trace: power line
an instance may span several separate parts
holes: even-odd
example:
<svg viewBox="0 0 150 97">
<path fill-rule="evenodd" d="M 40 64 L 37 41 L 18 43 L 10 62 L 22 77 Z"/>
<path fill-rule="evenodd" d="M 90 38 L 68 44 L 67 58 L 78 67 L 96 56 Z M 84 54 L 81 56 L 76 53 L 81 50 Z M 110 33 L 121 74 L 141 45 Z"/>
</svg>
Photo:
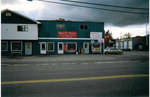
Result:
<svg viewBox="0 0 150 97">
<path fill-rule="evenodd" d="M 123 8 L 134 9 L 145 10 L 149 10 L 149 8 L 138 8 L 134 7 L 120 6 L 114 5 L 110 5 L 106 4 L 108 5 L 100 3 L 84 2 L 79 1 L 67 0 L 61 0 L 67 2 L 72 2 L 85 4 L 98 5 L 103 6 L 114 7 L 119 8 Z"/>
<path fill-rule="evenodd" d="M 37 0 L 40 1 L 51 3 L 60 4 L 72 6 L 79 7 L 87 8 L 96 9 L 108 11 L 115 12 L 126 13 L 135 14 L 139 14 L 148 15 L 148 12 L 138 12 L 124 11 L 118 10 L 108 9 L 95 7 L 85 6 L 73 4 L 65 3 L 57 2 L 51 1 L 41 0 Z"/>
</svg>

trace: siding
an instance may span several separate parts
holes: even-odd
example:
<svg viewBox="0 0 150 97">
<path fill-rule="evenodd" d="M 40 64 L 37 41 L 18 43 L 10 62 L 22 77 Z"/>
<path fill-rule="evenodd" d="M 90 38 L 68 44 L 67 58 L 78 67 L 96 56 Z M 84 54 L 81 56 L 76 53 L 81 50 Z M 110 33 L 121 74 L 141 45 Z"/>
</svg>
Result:
<svg viewBox="0 0 150 97">
<path fill-rule="evenodd" d="M 2 39 L 3 40 L 38 40 L 38 28 L 37 24 L 25 24 L 28 25 L 28 32 L 18 32 L 17 29 L 17 25 L 25 25 L 23 24 L 1 24 L 1 27 L 2 31 L 1 29 L 2 33 L 1 31 Z"/>
<path fill-rule="evenodd" d="M 104 23 L 98 22 L 77 22 L 61 21 L 51 21 L 41 20 L 38 22 L 41 22 L 41 25 L 39 25 L 39 29 L 40 29 L 39 33 L 39 37 L 42 38 L 42 37 L 45 38 L 57 38 L 57 32 L 60 31 L 70 31 L 77 32 L 77 38 L 90 38 L 90 32 L 102 32 L 102 36 L 104 39 Z M 56 28 L 56 24 L 63 24 L 65 25 L 64 29 L 58 29 Z M 86 30 L 82 30 L 80 29 L 80 25 L 87 25 L 88 27 L 88 29 Z"/>
</svg>

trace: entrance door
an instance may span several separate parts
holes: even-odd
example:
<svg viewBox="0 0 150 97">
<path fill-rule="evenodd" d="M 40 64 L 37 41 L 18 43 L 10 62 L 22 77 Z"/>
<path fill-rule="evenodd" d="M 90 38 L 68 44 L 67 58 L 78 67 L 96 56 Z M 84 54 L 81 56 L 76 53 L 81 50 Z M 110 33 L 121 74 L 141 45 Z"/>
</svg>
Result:
<svg viewBox="0 0 150 97">
<path fill-rule="evenodd" d="M 58 42 L 58 54 L 63 54 L 64 52 L 64 44 L 62 42 Z"/>
<path fill-rule="evenodd" d="M 41 42 L 40 45 L 40 54 L 46 54 L 46 42 Z"/>
<path fill-rule="evenodd" d="M 32 42 L 26 42 L 25 45 L 25 55 L 32 55 Z"/>
<path fill-rule="evenodd" d="M 84 52 L 85 54 L 89 54 L 89 44 L 90 43 L 86 42 L 84 43 L 83 44 Z"/>
</svg>

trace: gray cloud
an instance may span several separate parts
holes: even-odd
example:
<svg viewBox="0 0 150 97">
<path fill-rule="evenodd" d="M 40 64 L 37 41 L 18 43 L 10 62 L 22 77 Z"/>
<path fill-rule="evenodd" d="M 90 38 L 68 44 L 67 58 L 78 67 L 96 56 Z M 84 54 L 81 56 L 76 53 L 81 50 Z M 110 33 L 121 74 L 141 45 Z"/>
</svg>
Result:
<svg viewBox="0 0 150 97">
<path fill-rule="evenodd" d="M 15 4 L 16 2 L 16 4 L 20 2 L 19 0 L 1 0 L 2 5 L 9 4 Z"/>
<path fill-rule="evenodd" d="M 108 24 L 118 26 L 125 26 L 130 25 L 143 24 L 147 22 L 148 22 L 148 16 L 140 14 L 133 14 L 114 12 L 101 10 L 95 9 L 84 8 L 80 7 L 76 7 L 64 5 L 48 3 L 43 3 L 45 7 L 42 9 L 38 9 L 27 15 L 29 16 L 36 19 L 40 20 L 47 19 L 52 19 L 63 18 L 71 20 L 89 21 L 94 21 L 105 22 L 105 24 Z M 149 0 L 83 0 L 81 1 L 86 2 L 100 3 L 116 5 L 122 6 L 139 7 L 139 8 L 142 7 L 149 8 Z M 20 0 L 2 0 L 2 4 L 15 4 L 15 3 L 19 5 Z M 140 11 L 138 10 L 130 10 L 118 8 L 111 8 L 110 6 L 110 9 L 128 11 Z M 94 7 L 107 8 L 109 7 L 96 6 L 92 6 Z M 59 0 L 53 0 L 53 1 L 64 2 L 60 0 Z M 84 5 L 86 4 L 77 4 L 79 5 Z M 78 3 L 69 3 L 72 4 L 76 4 Z M 86 5 L 87 6 L 89 6 L 90 5 Z M 52 0 L 48 0 L 51 1 L 52 1 Z M 80 1 L 82 0 L 77 0 Z M 34 3 L 33 1 L 32 3 Z M 65 1 L 64 3 L 66 3 Z M 144 10 L 143 12 L 145 12 Z"/>
<path fill-rule="evenodd" d="M 41 15 L 39 19 L 43 19 L 46 18 L 51 19 L 62 17 L 68 19 L 76 20 L 91 21 L 97 21 L 101 22 L 101 21 L 106 23 L 107 24 L 112 24 L 118 26 L 122 26 L 138 24 L 142 24 L 148 22 L 148 16 L 140 14 L 131 14 L 125 13 L 113 12 L 101 10 L 95 9 L 91 9 L 79 7 L 68 6 L 64 5 L 46 4 L 46 6 L 43 10 Z M 104 1 L 96 0 L 92 0 L 94 1 L 88 0 L 81 0 L 87 2 L 102 3 L 116 5 L 124 6 L 137 7 L 143 7 L 147 8 L 149 7 L 148 0 L 102 0 Z M 138 11 L 140 10 L 136 10 L 118 9 L 117 7 L 117 10 L 132 11 Z M 46 12 L 50 11 L 50 8 L 52 8 L 53 5 L 55 9 L 48 13 Z M 93 6 L 96 7 L 105 8 L 107 7 Z M 80 5 L 86 5 L 84 4 L 77 4 Z M 51 5 L 52 5 L 51 7 L 47 7 Z M 109 9 L 113 9 L 115 8 L 111 8 Z M 74 4 L 76 3 L 71 3 Z M 143 12 L 145 12 L 144 10 Z"/>
</svg>

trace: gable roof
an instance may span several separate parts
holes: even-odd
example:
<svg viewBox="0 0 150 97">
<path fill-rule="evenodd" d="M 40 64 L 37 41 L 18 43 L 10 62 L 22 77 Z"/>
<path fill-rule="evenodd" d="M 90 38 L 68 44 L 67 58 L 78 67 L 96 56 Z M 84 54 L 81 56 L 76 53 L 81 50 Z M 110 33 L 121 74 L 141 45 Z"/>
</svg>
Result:
<svg viewBox="0 0 150 97">
<path fill-rule="evenodd" d="M 9 9 L 5 9 L 0 12 L 2 13 L 8 11 L 18 15 L 22 17 L 32 21 L 38 24 L 42 24 L 40 22 L 30 18 L 17 12 L 13 11 Z"/>
</svg>

